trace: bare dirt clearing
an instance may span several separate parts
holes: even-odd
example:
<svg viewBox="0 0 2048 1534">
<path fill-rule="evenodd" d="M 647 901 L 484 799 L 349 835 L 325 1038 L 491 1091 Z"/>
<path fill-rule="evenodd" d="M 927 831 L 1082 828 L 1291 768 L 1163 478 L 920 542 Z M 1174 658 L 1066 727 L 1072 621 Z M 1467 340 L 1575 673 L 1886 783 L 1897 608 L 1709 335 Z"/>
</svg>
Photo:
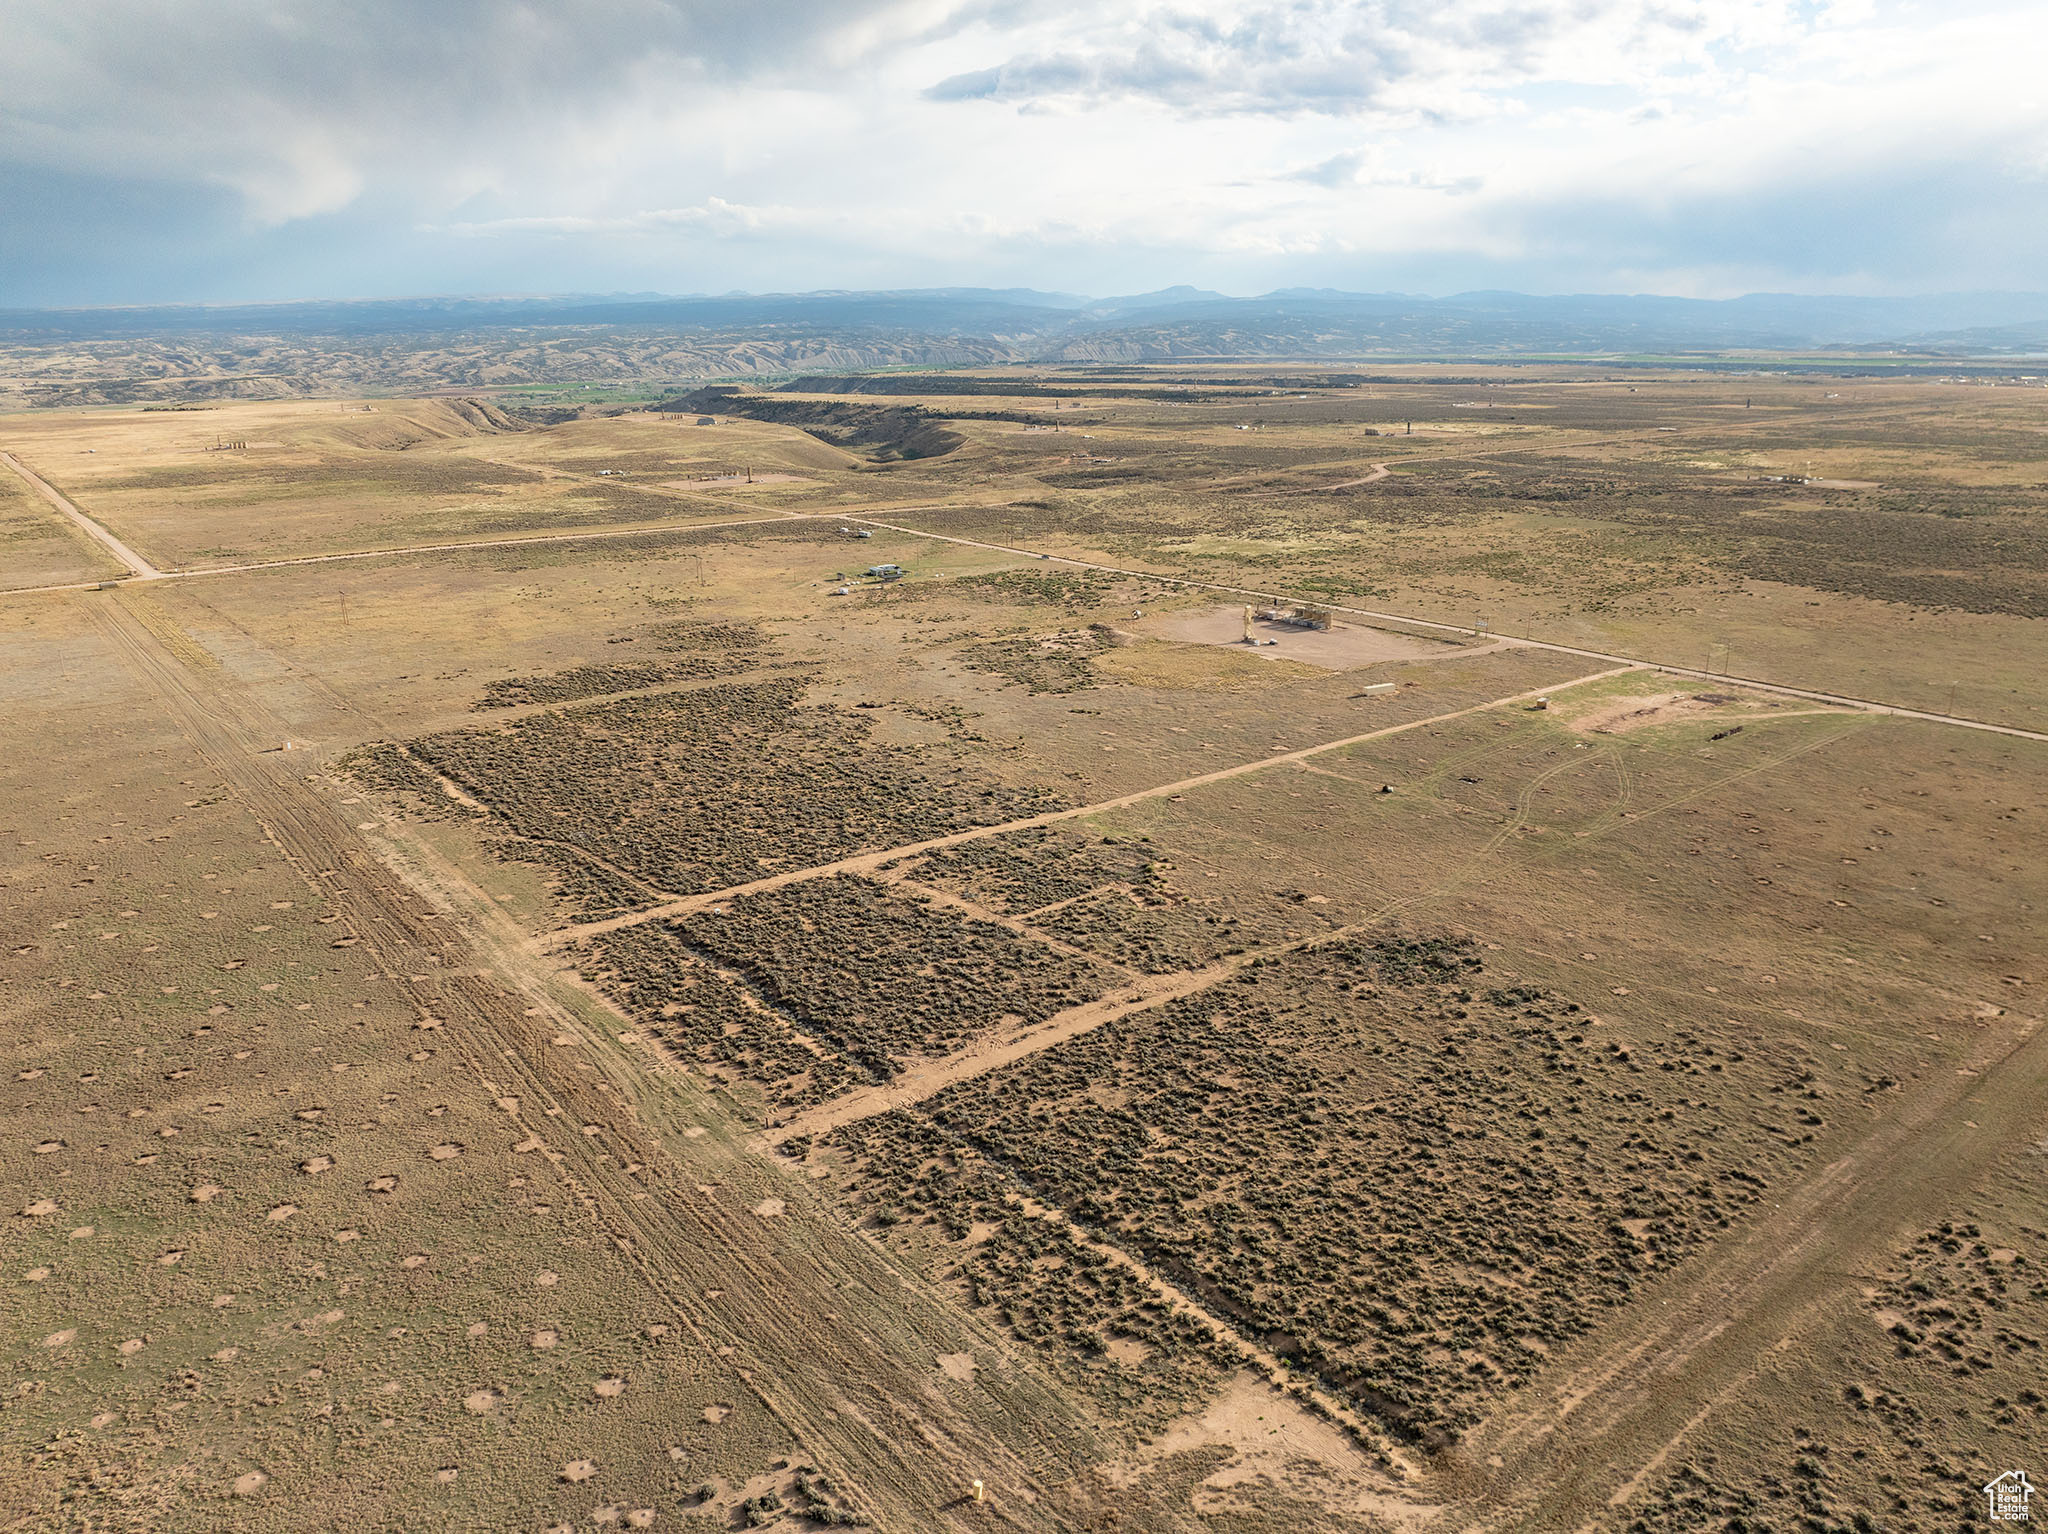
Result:
<svg viewBox="0 0 2048 1534">
<path fill-rule="evenodd" d="M 1245 619 L 1243 606 L 1226 606 L 1193 613 L 1156 616 L 1124 624 L 1132 631 L 1192 644 L 1236 646 L 1262 659 L 1295 661 L 1339 671 L 1387 661 L 1426 659 L 1475 651 L 1457 643 L 1423 639 L 1363 626 L 1340 624 L 1318 630 L 1255 618 L 1251 626 L 1258 644 L 1244 644 Z"/>
<path fill-rule="evenodd" d="M 682 480 L 663 481 L 664 488 L 689 489 L 721 487 L 743 489 L 753 485 L 801 484 L 806 482 L 801 475 L 769 472 L 751 475 L 717 474 Z"/>
<path fill-rule="evenodd" d="M 1382 1473 L 1343 1432 L 1284 1395 L 1278 1397 L 1267 1382 L 1246 1376 L 1235 1379 L 1198 1415 L 1180 1420 L 1129 1460 L 1109 1468 L 1105 1477 L 1120 1490 L 1142 1486 L 1150 1473 L 1178 1456 L 1221 1448 L 1229 1456 L 1202 1478 L 1191 1500 L 1195 1511 L 1213 1516 L 1239 1511 L 1243 1488 L 1275 1489 L 1326 1511 L 1359 1515 L 1392 1529 L 1425 1528 L 1435 1523 L 1442 1509 L 1388 1494 Z"/>
<path fill-rule="evenodd" d="M 1582 734 L 1618 734 L 1679 723 L 1712 721 L 1724 739 L 1751 724 L 1839 711 L 1796 707 L 1784 699 L 1736 688 L 1728 690 L 1636 692 L 1590 700 L 1562 700 L 1557 706 L 1569 728 Z"/>
</svg>

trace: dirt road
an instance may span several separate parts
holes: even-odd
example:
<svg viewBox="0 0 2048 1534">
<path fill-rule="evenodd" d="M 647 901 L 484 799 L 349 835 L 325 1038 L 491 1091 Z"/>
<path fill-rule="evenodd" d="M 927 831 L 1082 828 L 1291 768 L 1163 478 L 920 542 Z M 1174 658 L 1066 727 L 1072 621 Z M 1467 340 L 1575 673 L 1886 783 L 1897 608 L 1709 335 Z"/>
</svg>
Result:
<svg viewBox="0 0 2048 1534">
<path fill-rule="evenodd" d="M 760 1144 L 772 1148 L 794 1137 L 819 1135 L 924 1100 L 953 1085 L 992 1072 L 1090 1032 L 1120 1018 L 1161 1006 L 1232 977 L 1253 954 L 1200 968 L 1146 979 L 1113 995 L 1066 1009 L 1042 1023 L 994 1036 L 952 1055 L 911 1066 L 885 1083 L 853 1090 L 800 1113 L 760 1135 Z"/>
<path fill-rule="evenodd" d="M 1389 477 L 1391 471 L 1386 463 L 1376 463 L 1368 474 L 1330 484 L 1300 487 L 1272 492 L 1276 494 L 1297 495 L 1327 493 L 1374 483 Z"/>
<path fill-rule="evenodd" d="M 0 459 L 45 500 L 88 537 L 102 546 L 127 568 L 132 576 L 142 579 L 159 579 L 164 573 L 82 511 L 64 495 L 24 465 L 11 453 L 0 452 Z"/>
<path fill-rule="evenodd" d="M 1315 756 L 1571 688 L 1639 668 L 1625 665 L 1440 714 L 1262 758 L 1082 806 L 972 829 L 880 851 L 857 854 L 828 863 L 787 871 L 722 889 L 701 893 L 628 915 L 559 929 L 534 940 L 542 947 L 557 947 L 645 922 L 692 914 L 722 901 L 838 874 L 871 874 L 889 862 L 974 841 L 1109 812 L 1248 774 L 1306 760 Z"/>
<path fill-rule="evenodd" d="M 489 974 L 453 921 L 427 921 L 353 828 L 295 771 L 304 759 L 262 749 L 283 732 L 226 674 L 182 660 L 130 606 L 142 593 L 119 592 L 93 599 L 92 617 L 122 660 L 147 683 L 203 757 L 425 1017 L 440 1019 L 449 1046 L 459 1049 L 487 1095 L 518 1097 L 520 1127 L 544 1142 L 604 1239 L 628 1257 L 652 1292 L 706 1345 L 738 1344 L 756 1394 L 823 1468 L 882 1507 L 889 1527 L 944 1529 L 970 1526 L 956 1505 L 969 1479 L 986 1480 L 1014 1527 L 1053 1528 L 1041 1493 L 1094 1456 L 1092 1434 L 1073 1409 L 1000 1339 L 915 1285 L 873 1245 L 849 1233 L 792 1178 L 748 1151 L 736 1131 L 674 1147 L 574 1069 L 579 1051 L 555 1046 L 554 1036 L 583 1026 L 530 976 Z M 971 1416 L 935 1385 L 929 1360 L 967 1347 L 1004 1365 L 979 1371 L 984 1409 Z M 557 1126 L 596 1121 L 614 1126 L 609 1150 Z M 766 1197 L 785 1200 L 788 1217 L 769 1223 L 747 1212 Z M 645 1167 L 637 1179 L 623 1171 L 625 1157 Z"/>
<path fill-rule="evenodd" d="M 1935 1073 L 1828 1167 L 1787 1189 L 1752 1224 L 1636 1300 L 1472 1433 L 1414 1492 L 1451 1527 L 1510 1530 L 1587 1529 L 1655 1482 L 1695 1428 L 1757 1376 L 1772 1354 L 1823 1320 L 1854 1275 L 1879 1269 L 1918 1230 L 1947 1217 L 1997 1158 L 2048 1130 L 2048 1027 L 2023 1016 L 1982 1044 L 1963 1071 Z M 1157 994 L 1113 998 L 917 1069 L 901 1080 L 811 1109 L 764 1138 L 820 1133 L 911 1102 L 1125 1016 L 1225 979 L 1253 954 L 1157 981 Z M 1532 796 L 1549 777 L 1590 765 L 1574 757 L 1537 775 L 1518 798 L 1516 813 L 1488 845 L 1431 897 L 1455 889 L 1527 816 Z M 1364 930 L 1408 901 L 1393 901 L 1347 931 Z M 1218 1320 L 1176 1291 L 1168 1302 Z M 1800 744 L 1768 767 L 1817 748 L 1824 740 Z M 1088 1237 L 1105 1254 L 1125 1256 L 1115 1242 Z"/>
</svg>

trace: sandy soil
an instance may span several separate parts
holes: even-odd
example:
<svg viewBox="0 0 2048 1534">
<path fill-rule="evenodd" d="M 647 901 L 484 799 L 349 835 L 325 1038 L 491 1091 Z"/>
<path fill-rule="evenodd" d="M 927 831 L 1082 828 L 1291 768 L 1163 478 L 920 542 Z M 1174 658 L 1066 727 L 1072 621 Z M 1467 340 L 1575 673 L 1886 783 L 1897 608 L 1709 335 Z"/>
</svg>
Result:
<svg viewBox="0 0 2048 1534">
<path fill-rule="evenodd" d="M 1810 714 L 1838 712 L 1832 709 L 1794 708 L 1785 701 L 1743 691 L 1660 691 L 1652 693 L 1632 693 L 1604 698 L 1595 707 L 1565 714 L 1564 721 L 1573 731 L 1586 734 L 1625 734 L 1636 730 L 1686 721 L 1717 720 L 1733 727 L 1761 719 L 1799 717 Z"/>
<path fill-rule="evenodd" d="M 1189 1450 L 1219 1445 L 1231 1450 L 1232 1458 L 1203 1479 L 1194 1497 L 1197 1512 L 1224 1516 L 1236 1510 L 1242 1489 L 1252 1485 L 1274 1486 L 1333 1510 L 1362 1514 L 1403 1529 L 1427 1527 L 1443 1513 L 1441 1508 L 1391 1495 L 1385 1489 L 1385 1477 L 1342 1431 L 1250 1374 L 1236 1376 L 1206 1408 L 1177 1422 L 1149 1446 L 1106 1472 L 1113 1485 L 1132 1485 L 1149 1467 Z"/>
</svg>

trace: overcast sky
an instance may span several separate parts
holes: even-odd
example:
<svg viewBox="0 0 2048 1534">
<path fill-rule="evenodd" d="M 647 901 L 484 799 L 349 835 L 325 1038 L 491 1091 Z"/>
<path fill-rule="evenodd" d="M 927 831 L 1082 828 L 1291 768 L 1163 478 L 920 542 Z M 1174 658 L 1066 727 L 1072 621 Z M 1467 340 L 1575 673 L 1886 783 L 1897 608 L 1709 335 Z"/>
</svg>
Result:
<svg viewBox="0 0 2048 1534">
<path fill-rule="evenodd" d="M 1879 293 L 2048 288 L 2048 5 L 2031 0 L 1216 0 L 551 0 L 0 0 L 0 306 L 465 293 L 774 290 L 1019 284 L 1103 296 L 1186 282 L 1243 294 L 1296 285 L 1443 293 L 1478 287 L 1723 296 L 1758 290 Z"/>
</svg>

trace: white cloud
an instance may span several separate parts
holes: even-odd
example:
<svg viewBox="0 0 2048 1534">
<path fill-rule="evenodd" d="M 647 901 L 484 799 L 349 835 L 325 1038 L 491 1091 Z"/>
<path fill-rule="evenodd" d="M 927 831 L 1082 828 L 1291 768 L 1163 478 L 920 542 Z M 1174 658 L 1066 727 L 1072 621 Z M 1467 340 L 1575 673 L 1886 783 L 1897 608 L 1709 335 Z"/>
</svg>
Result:
<svg viewBox="0 0 2048 1534">
<path fill-rule="evenodd" d="M 1151 100 L 1192 115 L 1254 113 L 1346 115 L 1379 112 L 1443 116 L 1448 104 L 1526 83 L 1643 84 L 1674 72 L 1712 73 L 1726 53 L 1782 46 L 1800 35 L 1800 0 L 1572 0 L 1564 5 L 1512 0 L 1211 0 L 1206 4 L 1057 7 L 1018 38 L 991 37 L 995 61 L 948 76 L 928 89 L 934 99 L 1014 102 Z M 1057 36 L 1036 47 L 1036 34 Z"/>
<path fill-rule="evenodd" d="M 334 0 L 316 11 L 255 0 L 107 0 L 86 9 L 0 1 L 0 175 L 33 179 L 42 200 L 0 200 L 0 303 L 76 279 L 67 237 L 141 298 L 174 238 L 213 261 L 220 283 L 291 293 L 352 254 L 388 291 L 520 286 L 686 290 L 988 282 L 1107 292 L 1186 280 L 1247 291 L 1274 286 L 1615 288 L 2039 286 L 2035 242 L 2048 218 L 2048 100 L 2033 77 L 2048 44 L 2048 15 L 2035 0 L 1668 0 L 1043 0 L 800 0 L 752 8 L 711 0 Z M 97 232 L 114 217 L 133 218 L 125 268 Z M 213 223 L 192 231 L 162 210 L 181 200 Z"/>
</svg>

